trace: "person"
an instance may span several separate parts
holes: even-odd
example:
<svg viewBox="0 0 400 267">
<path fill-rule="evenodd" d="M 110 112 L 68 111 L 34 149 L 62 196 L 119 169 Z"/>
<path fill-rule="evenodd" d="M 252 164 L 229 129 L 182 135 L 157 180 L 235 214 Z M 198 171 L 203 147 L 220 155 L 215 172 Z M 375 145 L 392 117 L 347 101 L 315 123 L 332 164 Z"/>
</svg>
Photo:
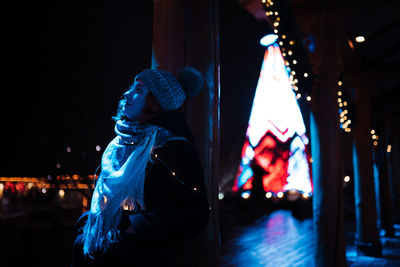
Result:
<svg viewBox="0 0 400 267">
<path fill-rule="evenodd" d="M 124 93 L 117 112 L 115 128 L 116 136 L 104 151 L 101 162 L 102 169 L 93 192 L 90 210 L 82 215 L 76 225 L 77 233 L 73 248 L 72 266 L 176 266 L 175 260 L 171 255 L 171 247 L 185 238 L 193 237 L 205 228 L 208 221 L 210 210 L 202 168 L 193 144 L 194 138 L 180 109 L 187 98 L 195 96 L 203 87 L 203 78 L 195 68 L 185 67 L 176 75 L 166 71 L 147 69 L 137 75 L 132 86 Z"/>
</svg>

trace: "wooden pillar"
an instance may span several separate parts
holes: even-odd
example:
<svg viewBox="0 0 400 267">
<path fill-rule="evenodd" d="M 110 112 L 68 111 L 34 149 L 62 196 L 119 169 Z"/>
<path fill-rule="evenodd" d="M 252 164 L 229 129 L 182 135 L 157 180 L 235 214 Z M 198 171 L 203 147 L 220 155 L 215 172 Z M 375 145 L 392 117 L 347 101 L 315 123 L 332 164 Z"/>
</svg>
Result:
<svg viewBox="0 0 400 267">
<path fill-rule="evenodd" d="M 322 22 L 320 30 L 317 34 L 317 49 L 321 60 L 320 65 L 320 81 L 317 89 L 313 92 L 312 111 L 310 122 L 311 150 L 313 160 L 312 169 L 314 185 L 313 209 L 314 221 L 314 226 L 317 236 L 316 266 L 345 266 L 344 212 L 343 207 L 343 181 L 340 175 L 339 146 L 340 147 L 337 95 L 337 65 L 336 42 L 336 30 L 333 23 L 328 22 L 333 19 L 333 14 L 327 9 L 326 20 Z"/>
<path fill-rule="evenodd" d="M 376 256 L 381 254 L 381 246 L 377 228 L 377 218 L 375 197 L 374 184 L 371 132 L 371 108 L 370 89 L 361 86 L 355 90 L 356 123 L 353 132 L 354 141 L 353 150 L 353 156 L 354 174 L 355 178 L 354 182 L 356 217 L 356 226 L 357 232 L 356 239 L 357 251 L 359 255 L 363 255 Z"/>
<path fill-rule="evenodd" d="M 184 66 L 191 66 L 197 68 L 203 75 L 206 81 L 205 90 L 200 95 L 186 103 L 185 112 L 188 122 L 195 136 L 195 144 L 203 165 L 212 211 L 208 229 L 195 240 L 190 240 L 175 250 L 181 266 L 218 266 L 218 239 L 219 235 L 218 208 L 218 196 L 219 110 L 219 65 L 218 42 L 218 1 L 212 0 L 194 0 L 190 1 L 180 0 L 154 0 L 153 52 L 152 67 L 173 72 Z"/>
<path fill-rule="evenodd" d="M 383 120 L 384 116 L 381 115 L 380 125 L 377 129 L 378 133 L 380 133 L 378 143 L 374 151 L 375 155 L 375 161 L 378 168 L 378 176 L 376 180 L 377 184 L 376 183 L 377 207 L 379 216 L 378 217 L 378 228 L 384 230 L 386 236 L 394 236 L 393 219 L 393 212 L 391 199 L 391 195 L 389 183 L 388 167 L 387 156 L 387 150 L 386 152 L 387 142 L 386 133 Z"/>
<path fill-rule="evenodd" d="M 389 133 L 388 142 L 391 146 L 391 152 L 387 154 L 388 158 L 388 165 L 389 179 L 391 192 L 393 211 L 393 220 L 395 224 L 400 224 L 400 173 L 399 169 L 400 161 L 399 162 L 400 156 L 400 145 L 398 137 L 400 133 L 399 128 L 393 127 L 397 122 L 391 120 L 389 124 Z"/>
</svg>

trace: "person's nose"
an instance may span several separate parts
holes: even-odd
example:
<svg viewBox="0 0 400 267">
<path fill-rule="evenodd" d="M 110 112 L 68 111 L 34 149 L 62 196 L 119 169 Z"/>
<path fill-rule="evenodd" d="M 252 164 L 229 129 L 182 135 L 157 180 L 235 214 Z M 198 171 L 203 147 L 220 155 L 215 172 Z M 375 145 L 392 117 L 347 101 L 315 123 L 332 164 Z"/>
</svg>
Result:
<svg viewBox="0 0 400 267">
<path fill-rule="evenodd" d="M 128 91 L 124 93 L 124 99 L 125 97 L 126 104 L 130 105 L 131 103 L 133 91 L 131 90 Z"/>
</svg>

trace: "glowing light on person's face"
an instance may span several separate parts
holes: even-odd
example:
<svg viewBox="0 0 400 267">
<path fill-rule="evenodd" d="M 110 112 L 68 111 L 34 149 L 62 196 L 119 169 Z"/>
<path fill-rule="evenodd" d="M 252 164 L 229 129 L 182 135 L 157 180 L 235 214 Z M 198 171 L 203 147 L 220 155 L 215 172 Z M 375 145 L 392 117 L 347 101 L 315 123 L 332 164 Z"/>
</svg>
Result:
<svg viewBox="0 0 400 267">
<path fill-rule="evenodd" d="M 265 36 L 260 40 L 260 44 L 263 46 L 268 46 L 274 44 L 278 38 L 279 37 L 275 34 L 269 34 Z"/>
<path fill-rule="evenodd" d="M 143 110 L 146 104 L 146 99 L 149 92 L 142 81 L 136 80 L 129 90 L 123 94 L 123 99 L 121 104 L 121 114 L 132 120 L 138 120 L 140 116 L 143 112 Z"/>
</svg>

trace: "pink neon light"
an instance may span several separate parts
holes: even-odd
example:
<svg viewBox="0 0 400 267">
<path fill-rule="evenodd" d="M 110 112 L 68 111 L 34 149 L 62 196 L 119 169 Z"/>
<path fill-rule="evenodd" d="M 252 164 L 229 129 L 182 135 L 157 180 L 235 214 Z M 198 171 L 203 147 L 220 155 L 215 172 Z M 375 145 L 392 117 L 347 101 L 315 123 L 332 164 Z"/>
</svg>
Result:
<svg viewBox="0 0 400 267">
<path fill-rule="evenodd" d="M 305 127 L 297 101 L 278 45 L 272 45 L 267 48 L 260 73 L 247 131 L 247 137 L 242 149 L 242 160 L 237 173 L 237 178 L 232 189 L 236 191 L 253 189 L 253 185 L 261 186 L 264 191 L 276 192 L 290 190 L 297 190 L 307 192 L 312 192 L 312 184 L 310 178 L 310 168 L 307 153 L 308 140 L 305 134 Z"/>
</svg>

